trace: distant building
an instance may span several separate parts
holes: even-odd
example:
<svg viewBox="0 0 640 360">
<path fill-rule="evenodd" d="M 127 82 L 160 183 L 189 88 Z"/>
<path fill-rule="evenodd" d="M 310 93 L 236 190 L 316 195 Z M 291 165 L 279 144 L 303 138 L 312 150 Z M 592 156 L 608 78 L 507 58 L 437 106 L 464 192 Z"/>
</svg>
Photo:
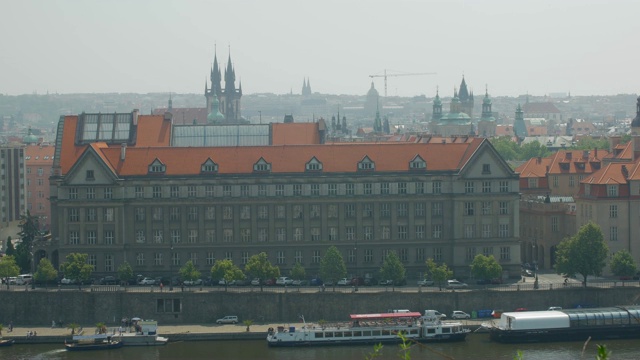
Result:
<svg viewBox="0 0 640 360">
<path fill-rule="evenodd" d="M 55 150 L 55 146 L 44 144 L 30 144 L 25 147 L 26 182 L 27 188 L 27 209 L 32 217 L 37 217 L 41 230 L 49 230 L 51 221 L 50 190 L 49 177 L 51 176 Z"/>
<path fill-rule="evenodd" d="M 22 215 L 26 215 L 27 203 L 27 197 L 25 177 L 26 170 L 25 157 L 25 144 L 9 144 L 7 145 L 0 145 L 0 167 L 2 170 L 2 175 L 0 178 L 0 188 L 1 200 L 0 213 L 1 227 L 5 227 L 10 226 L 12 222 L 20 221 Z"/>
</svg>

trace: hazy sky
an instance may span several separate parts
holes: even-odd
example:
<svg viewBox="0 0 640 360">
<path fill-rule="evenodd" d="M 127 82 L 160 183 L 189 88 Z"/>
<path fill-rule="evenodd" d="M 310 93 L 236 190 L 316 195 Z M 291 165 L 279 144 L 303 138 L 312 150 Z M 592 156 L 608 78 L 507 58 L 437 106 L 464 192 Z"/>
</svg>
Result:
<svg viewBox="0 0 640 360">
<path fill-rule="evenodd" d="M 237 79 L 242 81 L 244 93 L 300 93 L 304 77 L 310 79 L 312 91 L 331 94 L 365 94 L 371 85 L 370 74 L 388 74 L 436 72 L 436 75 L 388 77 L 388 94 L 403 96 L 425 95 L 432 97 L 439 85 L 441 95 L 450 96 L 464 74 L 468 84 L 476 94 L 483 94 L 486 83 L 492 96 L 529 94 L 536 95 L 570 91 L 572 95 L 605 95 L 640 92 L 640 1 L 636 0 L 457 0 L 396 0 L 378 1 L 323 0 L 319 1 L 287 0 L 178 1 L 166 0 L 72 0 L 3 1 L 0 25 L 0 94 L 51 93 L 155 92 L 202 93 L 210 71 L 216 43 L 219 62 L 225 66 L 230 52 Z M 383 78 L 375 78 L 374 83 L 382 96 L 384 92 Z"/>
</svg>

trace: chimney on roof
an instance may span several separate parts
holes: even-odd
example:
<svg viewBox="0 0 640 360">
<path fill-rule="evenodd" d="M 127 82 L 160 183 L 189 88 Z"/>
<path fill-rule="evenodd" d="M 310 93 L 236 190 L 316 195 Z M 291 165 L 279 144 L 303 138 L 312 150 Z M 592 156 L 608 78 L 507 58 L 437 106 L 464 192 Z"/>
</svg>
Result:
<svg viewBox="0 0 640 360">
<path fill-rule="evenodd" d="M 594 148 L 594 159 L 598 159 L 598 148 L 596 148 L 598 147 Z"/>
<path fill-rule="evenodd" d="M 622 167 L 621 169 L 623 176 L 626 178 L 624 179 L 628 178 L 629 173 L 627 168 L 626 165 L 622 165 Z"/>
<path fill-rule="evenodd" d="M 139 109 L 134 109 L 132 113 L 133 123 L 134 126 L 137 126 L 138 122 Z"/>
<path fill-rule="evenodd" d="M 550 173 L 549 172 L 549 170 L 550 168 L 548 164 L 546 167 L 546 174 Z"/>
<path fill-rule="evenodd" d="M 121 147 L 120 158 L 121 161 L 124 161 L 126 156 L 126 150 L 127 144 L 125 143 L 121 143 Z"/>
<path fill-rule="evenodd" d="M 172 121 L 173 116 L 171 112 L 165 112 L 164 115 L 164 121 Z"/>
<path fill-rule="evenodd" d="M 570 151 L 566 152 L 566 156 L 565 154 L 566 159 L 571 160 L 572 158 L 572 153 L 573 152 Z"/>
<path fill-rule="evenodd" d="M 537 163 L 540 164 L 541 163 L 541 159 L 542 159 L 539 155 L 537 158 Z"/>
</svg>

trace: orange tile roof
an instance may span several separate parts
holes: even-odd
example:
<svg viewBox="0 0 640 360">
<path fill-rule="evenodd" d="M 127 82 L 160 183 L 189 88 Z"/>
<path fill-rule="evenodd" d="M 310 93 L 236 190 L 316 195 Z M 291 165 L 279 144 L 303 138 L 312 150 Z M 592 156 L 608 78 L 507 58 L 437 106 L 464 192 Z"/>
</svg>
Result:
<svg viewBox="0 0 640 360">
<path fill-rule="evenodd" d="M 627 179 L 623 172 L 622 167 L 626 166 L 628 170 L 634 164 L 628 163 L 625 164 L 621 163 L 611 163 L 599 171 L 596 172 L 585 178 L 581 183 L 596 184 L 606 185 L 607 184 L 627 184 Z"/>
<path fill-rule="evenodd" d="M 171 121 L 165 121 L 163 115 L 139 115 L 138 120 L 137 137 L 135 146 L 142 147 L 169 146 L 171 137 Z"/>
<path fill-rule="evenodd" d="M 579 174 L 592 173 L 601 169 L 596 163 L 603 167 L 602 159 L 608 156 L 609 152 L 598 148 L 596 156 L 596 150 L 590 150 L 587 159 L 583 158 L 584 154 L 584 150 L 567 150 L 559 151 L 550 156 L 551 162 L 549 165 L 549 174 L 561 174 L 572 173 Z M 560 163 L 569 163 L 569 170 L 562 169 Z M 584 169 L 579 169 L 576 165 L 576 163 L 584 163 Z M 570 157 L 566 154 L 571 153 Z"/>
<path fill-rule="evenodd" d="M 376 172 L 408 171 L 409 162 L 418 154 L 427 162 L 427 170 L 436 171 L 455 171 L 463 166 L 485 140 L 479 138 L 472 142 L 451 144 L 382 143 L 376 144 L 350 143 L 338 146 L 328 145 L 286 145 L 251 147 L 177 148 L 166 147 L 148 148 L 127 148 L 125 161 L 120 161 L 120 149 L 112 147 L 94 148 L 103 152 L 104 157 L 120 176 L 147 176 L 149 166 L 156 158 L 166 165 L 165 175 L 199 175 L 202 164 L 209 158 L 219 165 L 219 174 L 244 174 L 253 173 L 253 166 L 261 157 L 273 167 L 271 173 L 301 173 L 305 171 L 305 164 L 315 156 L 323 165 L 322 173 L 349 172 L 357 172 L 357 163 L 367 156 L 375 163 Z"/>
<path fill-rule="evenodd" d="M 64 121 L 62 139 L 62 146 L 60 154 L 60 166 L 62 174 L 66 174 L 76 162 L 79 157 L 86 149 L 88 145 L 75 145 L 75 139 L 78 116 L 75 115 L 71 116 L 65 116 Z"/>
<path fill-rule="evenodd" d="M 523 164 L 516 168 L 515 172 L 520 174 L 520 178 L 528 178 L 535 177 L 537 178 L 546 177 L 547 167 L 551 163 L 551 159 L 549 157 L 541 158 L 532 158 Z"/>
<path fill-rule="evenodd" d="M 27 166 L 32 165 L 51 165 L 53 162 L 55 147 L 51 145 L 48 146 L 30 145 L 25 147 L 25 162 Z M 44 158 L 47 157 L 47 159 Z"/>
<path fill-rule="evenodd" d="M 272 145 L 306 144 L 319 144 L 320 142 L 318 127 L 318 123 L 315 122 L 311 123 L 271 123 L 272 131 Z"/>
</svg>

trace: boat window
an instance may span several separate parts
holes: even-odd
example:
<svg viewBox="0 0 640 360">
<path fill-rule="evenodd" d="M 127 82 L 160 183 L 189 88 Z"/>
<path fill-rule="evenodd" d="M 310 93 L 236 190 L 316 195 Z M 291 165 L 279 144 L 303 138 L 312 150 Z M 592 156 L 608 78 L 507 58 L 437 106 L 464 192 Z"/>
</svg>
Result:
<svg viewBox="0 0 640 360">
<path fill-rule="evenodd" d="M 324 333 L 322 332 L 316 332 L 315 334 L 315 338 L 322 338 L 324 337 Z"/>
<path fill-rule="evenodd" d="M 344 337 L 353 337 L 353 333 L 349 331 L 350 332 L 344 332 Z"/>
<path fill-rule="evenodd" d="M 387 336 L 391 334 L 390 330 L 383 329 L 382 331 L 382 335 L 385 336 Z"/>
<path fill-rule="evenodd" d="M 435 334 L 436 331 L 435 330 L 437 329 L 433 328 L 427 328 L 427 333 L 430 334 Z"/>
<path fill-rule="evenodd" d="M 354 331 L 353 334 L 353 336 L 357 337 L 361 337 L 362 336 L 362 332 L 360 331 Z"/>
<path fill-rule="evenodd" d="M 333 332 L 326 332 L 325 335 L 327 337 L 332 337 L 334 336 Z"/>
<path fill-rule="evenodd" d="M 442 333 L 449 333 L 451 332 L 451 328 L 445 327 L 442 328 Z"/>
<path fill-rule="evenodd" d="M 343 337 L 343 333 L 341 332 L 335 332 L 334 335 L 334 337 Z"/>
</svg>

